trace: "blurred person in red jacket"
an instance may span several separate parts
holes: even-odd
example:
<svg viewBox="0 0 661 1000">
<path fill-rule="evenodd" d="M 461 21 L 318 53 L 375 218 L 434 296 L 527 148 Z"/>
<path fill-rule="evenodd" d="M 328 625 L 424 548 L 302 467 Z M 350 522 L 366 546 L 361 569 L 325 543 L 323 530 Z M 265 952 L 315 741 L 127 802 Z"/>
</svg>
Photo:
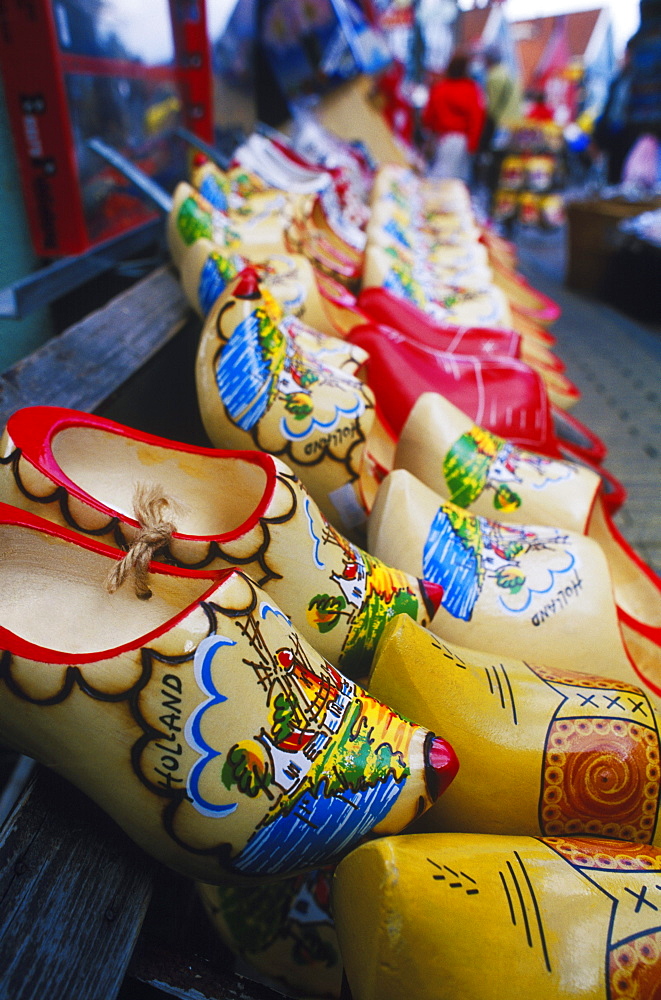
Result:
<svg viewBox="0 0 661 1000">
<path fill-rule="evenodd" d="M 444 76 L 432 85 L 427 104 L 422 117 L 423 125 L 436 136 L 434 156 L 429 175 L 435 177 L 458 177 L 468 182 L 471 175 L 472 158 L 477 150 L 486 118 L 486 102 L 481 88 L 468 74 L 469 59 L 466 55 L 458 52 L 454 54 L 449 63 Z"/>
<path fill-rule="evenodd" d="M 548 105 L 544 89 L 537 88 L 530 91 L 527 96 L 527 103 L 525 107 L 525 117 L 534 121 L 543 122 L 549 122 L 554 120 L 554 113 L 552 108 Z"/>
</svg>

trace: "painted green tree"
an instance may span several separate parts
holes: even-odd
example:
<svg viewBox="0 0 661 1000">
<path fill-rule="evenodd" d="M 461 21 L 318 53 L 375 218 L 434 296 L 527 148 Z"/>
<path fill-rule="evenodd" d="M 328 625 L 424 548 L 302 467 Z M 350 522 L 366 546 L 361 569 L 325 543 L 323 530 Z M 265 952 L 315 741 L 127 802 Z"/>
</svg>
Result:
<svg viewBox="0 0 661 1000">
<path fill-rule="evenodd" d="M 231 789 L 234 785 L 243 794 L 253 799 L 263 791 L 270 800 L 276 798 L 269 787 L 273 779 L 270 763 L 264 747 L 255 740 L 247 740 L 236 744 L 228 751 L 222 768 L 221 779 L 226 788 Z"/>
<path fill-rule="evenodd" d="M 294 728 L 293 724 L 298 711 L 297 706 L 293 705 L 290 700 L 286 698 L 284 694 L 280 693 L 275 698 L 273 709 L 273 720 L 271 732 L 274 743 L 278 745 L 290 735 Z"/>
<path fill-rule="evenodd" d="M 188 245 L 203 237 L 213 240 L 213 230 L 210 214 L 198 205 L 197 201 L 192 197 L 188 197 L 182 203 L 177 218 L 177 225 L 183 240 Z"/>
</svg>

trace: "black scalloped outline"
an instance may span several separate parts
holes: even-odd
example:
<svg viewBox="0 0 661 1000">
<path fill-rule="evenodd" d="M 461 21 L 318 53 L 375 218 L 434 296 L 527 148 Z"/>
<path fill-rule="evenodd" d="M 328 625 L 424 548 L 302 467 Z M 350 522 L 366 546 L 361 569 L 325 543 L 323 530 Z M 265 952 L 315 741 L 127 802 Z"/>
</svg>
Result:
<svg viewBox="0 0 661 1000">
<path fill-rule="evenodd" d="M 4 681 L 9 691 L 17 697 L 31 704 L 46 707 L 64 702 L 76 686 L 85 694 L 97 701 L 111 703 L 126 701 L 133 719 L 144 733 L 132 746 L 130 752 L 130 762 L 133 772 L 142 785 L 151 793 L 169 800 L 162 813 L 162 821 L 165 832 L 178 847 L 194 855 L 214 857 L 222 868 L 231 869 L 231 847 L 226 841 L 209 848 L 197 848 L 187 843 L 175 833 L 174 826 L 177 809 L 187 797 L 186 789 L 168 789 L 154 783 L 148 779 L 141 766 L 141 757 L 150 742 L 164 739 L 166 734 L 152 726 L 144 717 L 139 708 L 139 696 L 152 678 L 154 661 L 175 666 L 189 662 L 195 657 L 195 651 L 178 655 L 161 654 L 149 647 L 143 647 L 140 652 L 142 669 L 137 680 L 123 692 L 112 694 L 97 689 L 87 681 L 78 667 L 70 666 L 66 668 L 64 683 L 56 694 L 43 699 L 34 698 L 24 692 L 11 675 L 13 655 L 5 649 L 0 657 L 0 682 Z M 247 605 L 240 609 L 226 608 L 213 601 L 201 601 L 200 606 L 206 615 L 209 625 L 207 636 L 218 633 L 218 614 L 230 619 L 252 614 L 257 606 L 257 592 L 251 580 L 242 575 L 242 579 L 248 584 L 251 596 Z"/>
<path fill-rule="evenodd" d="M 259 441 L 259 423 L 246 432 L 252 440 L 255 450 L 267 453 L 279 458 L 286 458 L 290 464 L 305 468 L 315 467 L 327 458 L 345 468 L 348 478 L 347 483 L 357 482 L 361 473 L 352 469 L 352 456 L 355 448 L 366 445 L 366 437 L 360 425 L 360 418 L 356 417 L 352 423 L 356 430 L 356 434 L 349 447 L 344 458 L 339 457 L 330 450 L 331 445 L 325 445 L 315 453 L 315 457 L 307 461 L 294 455 L 293 450 L 294 442 L 288 441 L 278 450 L 263 447 Z M 224 348 L 229 342 L 229 338 L 225 336 L 221 328 L 221 321 L 224 314 L 234 303 L 235 299 L 229 299 L 219 310 L 215 323 L 217 337 L 222 344 L 213 355 L 212 362 L 215 383 L 215 373 L 217 369 L 218 360 Z M 225 405 L 219 395 L 227 420 L 233 425 L 235 425 Z M 366 412 L 374 407 L 370 402 L 366 401 Z"/>
<path fill-rule="evenodd" d="M 296 476 L 277 473 L 276 479 L 287 488 L 291 496 L 291 508 L 283 514 L 270 517 L 264 516 L 257 519 L 263 534 L 262 541 L 250 556 L 240 557 L 226 553 L 216 539 L 210 542 L 205 556 L 196 562 L 188 562 L 173 555 L 169 545 L 155 551 L 154 558 L 158 561 L 174 567 L 191 570 L 203 570 L 218 560 L 233 566 L 247 566 L 256 561 L 263 575 L 254 580 L 261 588 L 272 580 L 281 579 L 282 575 L 269 566 L 266 558 L 271 540 L 269 525 L 283 524 L 294 517 L 298 503 L 292 483 L 298 481 Z M 61 515 L 67 526 L 84 535 L 99 537 L 111 533 L 117 548 L 125 552 L 130 544 L 122 533 L 122 521 L 118 515 L 112 516 L 105 526 L 95 529 L 87 529 L 78 524 L 69 509 L 70 495 L 64 486 L 57 486 L 48 496 L 37 496 L 28 491 L 21 480 L 19 464 L 22 453 L 19 447 L 10 456 L 0 459 L 0 464 L 6 465 L 11 463 L 14 480 L 18 489 L 26 499 L 39 504 L 58 503 Z"/>
<path fill-rule="evenodd" d="M 70 495 L 64 486 L 56 486 L 52 493 L 45 496 L 34 495 L 23 485 L 19 470 L 19 463 L 22 456 L 22 450 L 18 447 L 8 456 L 0 459 L 0 465 L 11 464 L 15 484 L 24 497 L 32 502 L 44 505 L 52 503 L 58 503 L 61 515 L 66 525 L 82 534 L 97 537 L 112 533 L 118 547 L 124 550 L 128 549 L 128 544 L 122 537 L 119 517 L 111 516 L 107 524 L 95 529 L 84 528 L 78 524 L 69 509 Z M 38 470 L 39 474 L 46 475 Z"/>
</svg>

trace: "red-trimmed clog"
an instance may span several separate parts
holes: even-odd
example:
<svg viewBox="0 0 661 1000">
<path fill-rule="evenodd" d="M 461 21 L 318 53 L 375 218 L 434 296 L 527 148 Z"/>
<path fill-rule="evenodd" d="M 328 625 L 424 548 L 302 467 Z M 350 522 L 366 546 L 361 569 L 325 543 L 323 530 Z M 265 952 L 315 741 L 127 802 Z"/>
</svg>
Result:
<svg viewBox="0 0 661 1000">
<path fill-rule="evenodd" d="M 17 411 L 10 419 L 0 445 L 0 499 L 126 550 L 138 538 L 141 526 L 133 512 L 135 485 L 159 488 L 163 496 L 179 506 L 164 505 L 175 529 L 156 551 L 155 558 L 177 567 L 205 572 L 210 568 L 241 567 L 280 604 L 304 636 L 325 656 L 351 676 L 365 676 L 384 623 L 399 611 L 411 614 L 422 624 L 428 624 L 441 599 L 438 590 L 384 565 L 348 541 L 328 523 L 298 478 L 278 459 L 258 451 L 222 451 L 188 445 L 145 434 L 97 416 L 57 407 L 32 407 Z"/>
<path fill-rule="evenodd" d="M 141 602 L 128 589 L 109 594 L 104 580 L 121 555 L 106 545 L 0 503 L 2 606 L 0 613 L 0 729 L 3 741 L 58 771 L 98 802 L 145 850 L 170 867 L 205 882 L 284 875 L 331 862 L 369 834 L 398 832 L 436 797 L 453 779 L 458 764 L 449 744 L 395 714 L 329 665 L 300 635 L 275 602 L 240 571 L 196 574 L 150 564 L 151 599 Z"/>
<path fill-rule="evenodd" d="M 436 323 L 418 307 L 382 287 L 370 287 L 362 290 L 357 299 L 358 308 L 371 318 L 372 322 L 393 328 L 425 346 L 454 353 L 491 357 L 495 355 L 516 358 L 520 357 L 521 337 L 514 331 L 495 328 L 465 327 Z"/>
<path fill-rule="evenodd" d="M 439 392 L 480 424 L 520 445 L 550 454 L 558 454 L 548 400 L 541 377 L 528 366 L 515 358 L 481 357 L 444 353 L 416 343 L 389 327 L 374 324 L 354 329 L 347 339 L 363 348 L 370 356 L 365 365 L 367 383 L 373 390 L 383 418 L 395 436 L 399 435 L 418 397 L 424 392 Z"/>
<path fill-rule="evenodd" d="M 481 425 L 520 446 L 554 457 L 570 457 L 596 469 L 605 481 L 604 495 L 611 513 L 619 507 L 626 495 L 620 483 L 605 470 L 597 466 L 605 450 L 601 442 L 577 421 L 550 405 L 546 388 L 540 375 L 524 363 L 515 359 L 472 357 L 435 351 L 388 327 L 373 325 L 355 328 L 346 339 L 363 347 L 370 356 L 364 367 L 366 380 L 375 393 L 377 414 L 395 441 L 419 396 L 426 392 L 442 394 Z M 559 439 L 555 428 L 571 430 L 572 442 Z M 592 450 L 575 446 L 576 439 L 593 445 Z M 559 414 L 563 422 L 556 422 Z"/>
</svg>

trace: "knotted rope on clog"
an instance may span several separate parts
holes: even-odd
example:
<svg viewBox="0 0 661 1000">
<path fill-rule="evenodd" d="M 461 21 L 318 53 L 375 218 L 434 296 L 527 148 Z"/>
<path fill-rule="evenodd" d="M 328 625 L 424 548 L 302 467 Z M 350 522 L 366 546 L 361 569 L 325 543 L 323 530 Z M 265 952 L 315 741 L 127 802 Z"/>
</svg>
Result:
<svg viewBox="0 0 661 1000">
<path fill-rule="evenodd" d="M 161 485 L 138 483 L 135 488 L 133 500 L 134 514 L 141 528 L 124 556 L 117 562 L 108 575 L 106 585 L 110 594 L 114 593 L 129 577 L 133 578 L 136 596 L 144 601 L 153 595 L 148 583 L 149 565 L 156 551 L 169 544 L 177 526 L 173 521 L 165 519 L 165 512 L 169 508 L 176 513 L 182 513 L 186 508 L 165 494 Z"/>
</svg>

